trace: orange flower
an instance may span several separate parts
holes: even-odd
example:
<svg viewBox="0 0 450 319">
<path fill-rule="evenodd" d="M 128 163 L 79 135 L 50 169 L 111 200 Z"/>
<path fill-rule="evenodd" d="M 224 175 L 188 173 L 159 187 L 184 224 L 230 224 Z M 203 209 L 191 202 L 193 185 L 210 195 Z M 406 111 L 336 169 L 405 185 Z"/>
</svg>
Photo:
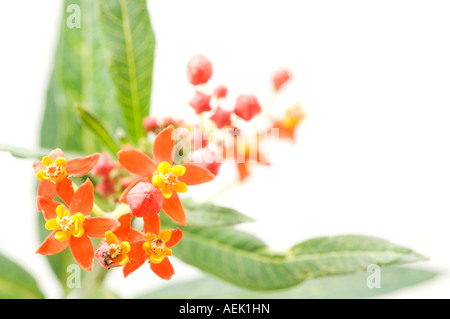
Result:
<svg viewBox="0 0 450 319">
<path fill-rule="evenodd" d="M 129 204 L 132 211 L 135 216 L 144 217 L 152 216 L 157 214 L 161 208 L 167 215 L 180 225 L 186 226 L 186 218 L 184 209 L 179 198 L 178 193 L 182 193 L 187 191 L 187 186 L 201 184 L 212 180 L 216 177 L 207 169 L 193 163 L 184 163 L 181 165 L 173 165 L 173 150 L 175 145 L 175 141 L 172 137 L 174 126 L 170 125 L 156 136 L 153 146 L 153 160 L 145 154 L 139 151 L 130 149 L 122 150 L 118 152 L 118 160 L 128 171 L 141 177 L 134 181 L 121 195 L 120 201 Z M 162 195 L 160 208 L 154 204 L 159 201 L 158 196 L 155 195 L 155 188 L 159 190 Z M 135 185 L 143 190 L 134 189 Z"/>
<path fill-rule="evenodd" d="M 108 269 L 125 265 L 129 260 L 128 254 L 131 248 L 130 241 L 134 241 L 142 239 L 142 233 L 132 228 L 131 227 L 132 213 L 127 213 L 118 218 L 120 226 L 113 231 L 107 231 L 105 234 L 105 241 L 99 244 L 94 254 L 102 266 Z"/>
<path fill-rule="evenodd" d="M 143 218 L 144 222 L 143 232 L 140 239 L 130 243 L 131 248 L 128 254 L 130 260 L 124 265 L 123 270 L 124 277 L 126 277 L 140 267 L 148 260 L 150 267 L 154 273 L 163 279 L 168 280 L 175 274 L 171 261 L 167 258 L 173 254 L 171 248 L 177 244 L 182 239 L 182 231 L 178 228 L 175 230 L 165 229 L 161 231 L 160 228 L 159 214 L 153 216 Z"/>
<path fill-rule="evenodd" d="M 52 200 L 57 194 L 68 206 L 71 201 L 74 193 L 72 182 L 68 177 L 71 176 L 80 177 L 88 174 L 93 169 L 100 157 L 100 153 L 97 153 L 84 157 L 67 160 L 66 159 L 63 152 L 59 149 L 54 149 L 48 156 L 44 156 L 41 161 L 35 161 L 33 164 L 37 179 L 40 180 L 38 191 L 38 195 L 45 196 L 49 196 Z"/>
<path fill-rule="evenodd" d="M 230 140 L 226 140 L 223 146 L 223 158 L 233 160 L 236 164 L 240 182 L 244 181 L 250 174 L 249 165 L 257 163 L 257 164 L 270 165 L 268 160 L 261 151 L 261 147 L 260 143 L 267 133 L 263 133 L 259 133 L 254 136 L 249 137 L 240 135 L 234 135 Z"/>
<path fill-rule="evenodd" d="M 298 104 L 287 110 L 285 115 L 283 119 L 275 121 L 272 127 L 273 128 L 279 129 L 279 138 L 285 138 L 289 139 L 293 141 L 295 140 L 295 130 L 301 121 L 304 119 L 305 115 Z"/>
<path fill-rule="evenodd" d="M 45 196 L 38 196 L 38 201 L 46 221 L 45 227 L 52 231 L 37 249 L 37 253 L 44 255 L 52 255 L 60 252 L 69 246 L 75 261 L 79 264 L 81 268 L 87 271 L 91 271 L 93 263 L 94 253 L 94 249 L 89 237 L 100 238 L 104 237 L 106 231 L 115 229 L 120 223 L 115 219 L 104 217 L 89 217 L 93 207 L 94 201 L 94 186 L 88 178 L 77 190 L 74 194 L 68 209 L 64 205 L 52 200 Z"/>
</svg>

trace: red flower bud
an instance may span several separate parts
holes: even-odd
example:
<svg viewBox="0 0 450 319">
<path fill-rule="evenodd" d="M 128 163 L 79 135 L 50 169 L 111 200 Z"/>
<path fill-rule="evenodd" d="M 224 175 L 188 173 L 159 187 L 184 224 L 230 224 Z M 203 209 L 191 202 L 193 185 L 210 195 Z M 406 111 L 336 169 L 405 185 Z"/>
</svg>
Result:
<svg viewBox="0 0 450 319">
<path fill-rule="evenodd" d="M 107 178 L 108 178 L 112 169 L 114 169 L 115 165 L 116 165 L 114 161 L 111 159 L 107 153 L 101 153 L 99 157 L 98 161 L 94 167 L 91 171 L 92 175 L 97 177 L 101 176 Z"/>
<path fill-rule="evenodd" d="M 216 98 L 225 98 L 227 94 L 228 89 L 223 85 L 220 85 L 214 89 L 213 94 Z"/>
<path fill-rule="evenodd" d="M 190 83 L 194 85 L 204 84 L 211 78 L 212 74 L 212 63 L 206 58 L 202 55 L 196 55 L 190 59 L 187 66 L 187 75 Z"/>
<path fill-rule="evenodd" d="M 139 217 L 150 217 L 156 215 L 160 212 L 162 205 L 163 197 L 159 189 L 155 187 L 152 183 L 148 182 L 140 182 L 130 190 L 127 196 L 127 202 L 134 216 Z"/>
<path fill-rule="evenodd" d="M 273 77 L 273 84 L 276 91 L 277 91 L 289 80 L 291 76 L 289 71 L 285 69 L 282 69 L 275 73 Z"/>
<path fill-rule="evenodd" d="M 212 98 L 208 95 L 206 95 L 196 90 L 195 94 L 189 103 L 193 108 L 197 114 L 199 114 L 203 112 L 211 110 L 210 102 L 210 98 Z"/>
<path fill-rule="evenodd" d="M 196 164 L 209 170 L 212 174 L 217 175 L 219 171 L 221 165 L 223 161 L 223 158 L 221 154 L 217 152 L 207 148 L 205 148 L 200 152 L 195 154 L 192 160 L 192 162 Z"/>
<path fill-rule="evenodd" d="M 231 125 L 231 111 L 227 111 L 223 109 L 218 106 L 215 111 L 213 115 L 210 118 L 216 125 L 219 129 L 225 126 L 227 126 Z"/>
<path fill-rule="evenodd" d="M 145 132 L 150 132 L 154 131 L 159 127 L 158 120 L 154 117 L 150 116 L 146 116 L 143 120 L 143 124 Z"/>
<path fill-rule="evenodd" d="M 194 150 L 200 149 L 206 147 L 208 143 L 208 136 L 204 133 L 200 131 L 196 130 L 193 134 L 191 139 L 191 143 L 193 147 Z"/>
<path fill-rule="evenodd" d="M 234 113 L 246 121 L 248 121 L 261 111 L 261 107 L 255 95 L 241 95 L 237 97 Z"/>
</svg>

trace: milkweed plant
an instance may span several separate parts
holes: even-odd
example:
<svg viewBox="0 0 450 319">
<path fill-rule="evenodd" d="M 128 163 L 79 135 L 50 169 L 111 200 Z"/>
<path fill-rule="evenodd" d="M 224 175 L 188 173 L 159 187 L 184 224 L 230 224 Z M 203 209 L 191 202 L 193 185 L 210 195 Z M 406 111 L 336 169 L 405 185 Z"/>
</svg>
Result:
<svg viewBox="0 0 450 319">
<path fill-rule="evenodd" d="M 245 290 L 246 296 L 297 297 L 296 290 L 319 277 L 326 278 L 367 272 L 368 267 L 397 265 L 419 261 L 426 258 L 412 250 L 379 238 L 361 235 L 326 236 L 307 240 L 284 252 L 272 252 L 265 242 L 271 237 L 259 238 L 234 227 L 252 220 L 242 212 L 210 202 L 198 202 L 189 197 L 189 191 L 199 185 L 212 183 L 222 173 L 221 166 L 228 162 L 235 167 L 234 186 L 243 183 L 255 173 L 258 166 L 270 167 L 269 146 L 285 139 L 294 148 L 305 113 L 300 103 L 294 102 L 275 114 L 252 92 L 240 92 L 232 101 L 228 95 L 229 83 L 213 86 L 210 78 L 220 79 L 220 74 L 215 74 L 212 61 L 201 53 L 185 62 L 186 85 L 193 91 L 184 108 L 195 120 L 187 120 L 180 114 L 162 118 L 153 115 L 150 108 L 155 41 L 146 0 L 78 1 L 65 1 L 54 65 L 48 88 L 44 116 L 42 120 L 39 151 L 26 153 L 10 150 L 13 155 L 34 158 L 30 172 L 36 184 L 35 200 L 41 241 L 36 246 L 36 253 L 47 259 L 62 288 L 63 296 L 111 297 L 103 283 L 110 273 L 120 271 L 124 278 L 140 275 L 135 271 L 142 267 L 161 280 L 178 284 L 173 258 L 195 267 L 211 279 L 207 284 L 215 292 L 202 297 L 218 297 L 225 284 L 229 295 L 238 296 Z M 287 69 L 280 69 L 267 76 L 272 95 L 280 95 L 294 75 Z M 75 265 L 82 270 L 83 284 L 76 288 L 67 287 L 67 265 Z M 20 278 L 28 278 L 31 283 L 27 287 L 30 297 L 44 297 L 28 273 L 11 279 L 24 286 Z M 20 266 L 3 256 L 3 266 L 26 273 Z M 185 292 L 185 297 L 200 296 L 194 283 Z M 258 200 L 257 194 L 248 193 L 247 200 Z M 283 187 L 283 176 L 279 185 L 268 184 L 267 187 Z M 273 218 L 274 227 L 282 227 L 281 222 Z M 22 297 L 1 290 L 8 297 Z M 113 297 L 120 297 L 120 292 L 115 292 Z"/>
</svg>

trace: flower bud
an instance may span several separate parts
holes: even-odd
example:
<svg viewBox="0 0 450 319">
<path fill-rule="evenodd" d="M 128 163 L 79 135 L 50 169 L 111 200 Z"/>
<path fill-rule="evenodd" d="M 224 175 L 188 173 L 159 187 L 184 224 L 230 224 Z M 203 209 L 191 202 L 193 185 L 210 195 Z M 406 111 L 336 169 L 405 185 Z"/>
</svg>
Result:
<svg viewBox="0 0 450 319">
<path fill-rule="evenodd" d="M 116 164 L 115 163 L 110 157 L 107 153 L 101 153 L 97 163 L 93 168 L 91 171 L 91 175 L 98 177 L 103 177 L 108 178 L 112 169 L 114 169 Z"/>
<path fill-rule="evenodd" d="M 228 89 L 224 85 L 220 85 L 214 89 L 213 94 L 216 98 L 225 98 L 227 94 Z"/>
<path fill-rule="evenodd" d="M 190 59 L 187 66 L 187 75 L 190 83 L 194 85 L 204 84 L 211 78 L 212 74 L 212 63 L 206 58 L 202 55 L 196 55 Z"/>
<path fill-rule="evenodd" d="M 277 91 L 289 80 L 291 76 L 289 71 L 285 69 L 283 69 L 276 72 L 273 77 L 273 84 L 276 91 Z"/>
<path fill-rule="evenodd" d="M 218 106 L 215 111 L 213 115 L 210 118 L 216 125 L 219 129 L 225 126 L 230 126 L 231 124 L 231 111 L 227 111 Z"/>
<path fill-rule="evenodd" d="M 246 121 L 248 121 L 261 111 L 261 107 L 255 95 L 241 95 L 237 97 L 234 113 Z"/>
<path fill-rule="evenodd" d="M 194 95 L 190 101 L 189 100 L 189 105 L 191 105 L 197 114 L 201 114 L 203 112 L 211 110 L 210 102 L 210 98 L 212 98 L 208 95 L 206 95 L 198 91 L 196 91 Z"/>
<path fill-rule="evenodd" d="M 134 216 L 139 217 L 150 217 L 155 215 L 159 213 L 161 209 L 162 205 L 163 197 L 159 189 L 155 187 L 152 183 L 148 182 L 140 182 L 130 190 L 127 196 L 127 202 Z"/>
<path fill-rule="evenodd" d="M 153 132 L 157 130 L 159 126 L 158 121 L 155 117 L 150 116 L 146 116 L 143 120 L 143 124 L 145 132 Z"/>
</svg>

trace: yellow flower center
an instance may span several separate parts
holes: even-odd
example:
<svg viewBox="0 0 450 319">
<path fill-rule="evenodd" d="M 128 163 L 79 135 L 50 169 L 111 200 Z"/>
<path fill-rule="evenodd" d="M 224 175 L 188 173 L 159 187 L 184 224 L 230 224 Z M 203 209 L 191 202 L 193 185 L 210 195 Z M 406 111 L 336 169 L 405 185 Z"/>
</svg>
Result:
<svg viewBox="0 0 450 319">
<path fill-rule="evenodd" d="M 67 163 L 66 159 L 62 157 L 58 157 L 55 162 L 48 156 L 43 156 L 42 163 L 45 167 L 45 169 L 39 170 L 36 175 L 37 179 L 42 181 L 43 180 L 49 180 L 56 183 L 66 178 L 68 175 L 66 168 Z"/>
<path fill-rule="evenodd" d="M 79 238 L 84 234 L 84 230 L 82 225 L 86 217 L 81 213 L 77 213 L 71 216 L 70 213 L 63 205 L 59 205 L 56 210 L 57 217 L 46 222 L 45 226 L 48 230 L 57 231 L 55 235 L 55 239 L 62 241 L 66 241 L 72 236 Z"/>
<path fill-rule="evenodd" d="M 166 243 L 170 238 L 172 234 L 172 231 L 168 229 L 162 231 L 157 235 L 153 233 L 146 233 L 146 241 L 143 245 L 143 249 L 148 256 L 149 261 L 156 264 L 160 263 L 166 257 L 172 255 L 172 250 L 166 246 Z"/>
<path fill-rule="evenodd" d="M 168 162 L 162 162 L 158 165 L 157 169 L 152 178 L 152 182 L 154 186 L 160 189 L 162 193 L 165 198 L 170 198 L 172 195 L 172 191 L 183 193 L 187 191 L 187 187 L 185 183 L 178 180 L 178 177 L 182 176 L 186 173 L 186 168 L 180 165 L 176 165 L 172 167 Z"/>
<path fill-rule="evenodd" d="M 121 266 L 128 262 L 129 258 L 127 254 L 131 251 L 131 247 L 128 241 L 119 242 L 115 234 L 108 230 L 105 234 L 105 239 L 109 246 L 109 251 L 103 255 L 107 264 L 107 265 L 116 264 Z"/>
</svg>

